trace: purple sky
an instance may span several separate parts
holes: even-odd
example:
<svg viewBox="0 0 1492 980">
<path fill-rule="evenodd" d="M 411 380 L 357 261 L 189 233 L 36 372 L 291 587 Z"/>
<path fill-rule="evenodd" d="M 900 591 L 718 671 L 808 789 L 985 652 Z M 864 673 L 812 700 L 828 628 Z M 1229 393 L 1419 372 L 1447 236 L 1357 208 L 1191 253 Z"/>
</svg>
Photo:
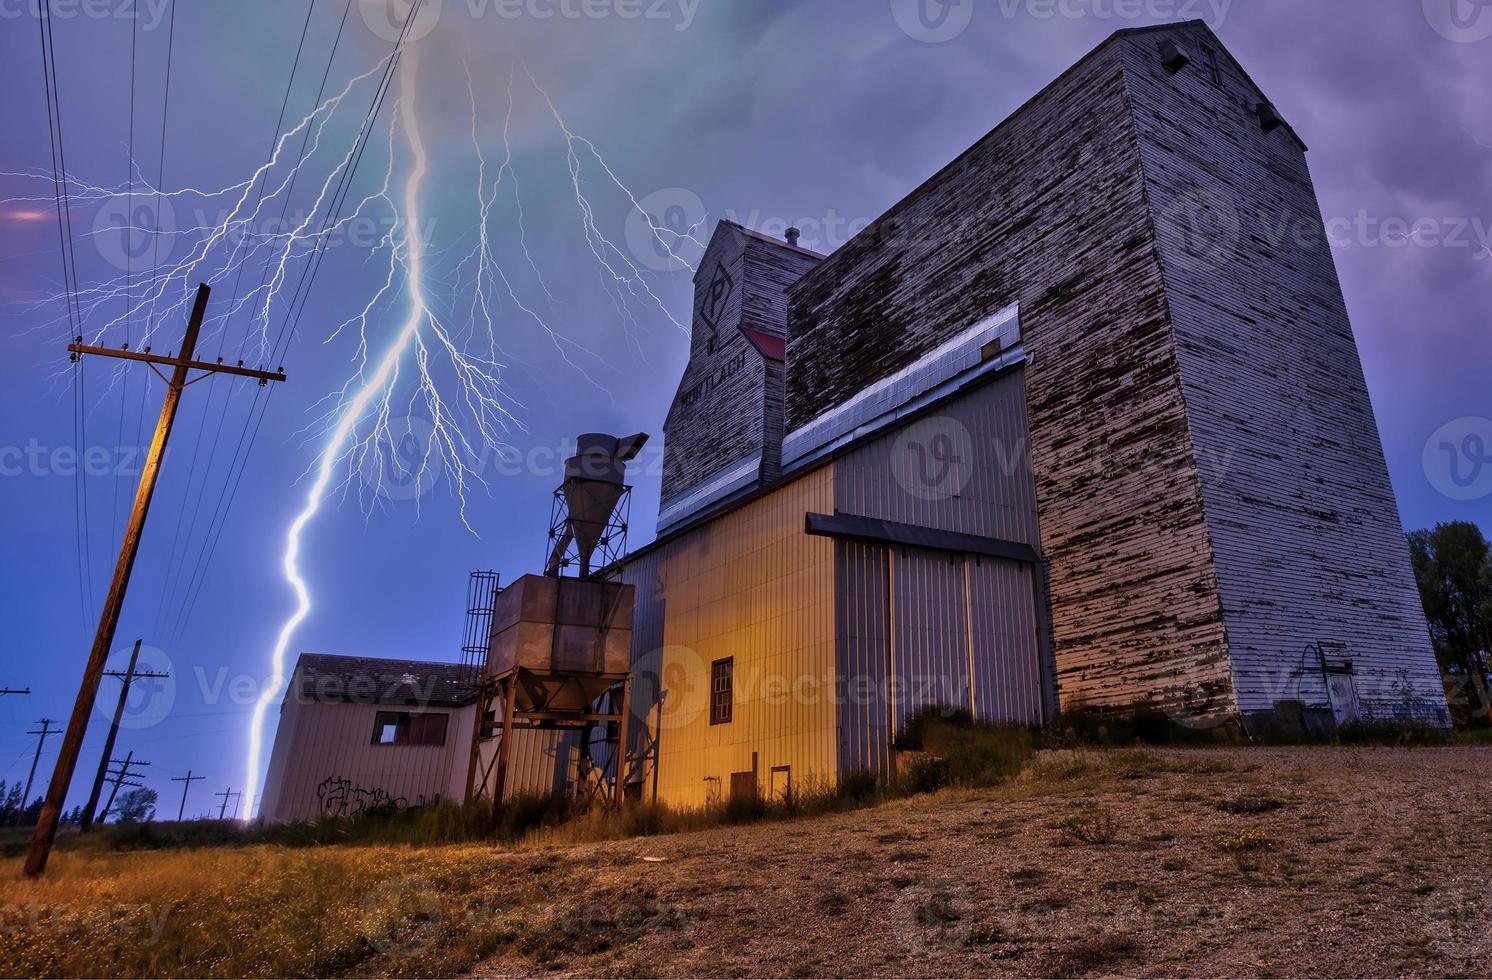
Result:
<svg viewBox="0 0 1492 980">
<path fill-rule="evenodd" d="M 928 9 L 944 26 L 921 28 L 914 0 L 444 0 L 419 24 L 419 115 L 432 155 L 425 207 L 434 270 L 430 288 L 454 317 L 463 309 L 460 260 L 474 242 L 476 172 L 464 56 L 477 94 L 477 129 L 492 169 L 501 158 L 508 82 L 519 56 L 575 134 L 595 145 L 615 176 L 662 223 L 726 217 L 774 233 L 795 223 L 805 246 L 828 252 L 946 163 L 1115 29 L 1189 17 L 1207 19 L 1306 141 L 1406 527 L 1465 517 L 1492 529 L 1491 475 L 1463 492 L 1449 478 L 1437 443 L 1481 432 L 1492 453 L 1492 342 L 1485 313 L 1492 279 L 1492 6 L 1460 0 L 994 0 Z M 294 649 L 451 660 L 460 641 L 466 571 L 485 566 L 514 576 L 540 563 L 556 457 L 578 430 L 658 432 L 683 361 L 689 300 L 690 273 L 667 265 L 639 239 L 627 196 L 587 157 L 581 179 L 595 232 L 616 243 L 658 298 L 614 300 L 588 243 L 559 128 L 518 67 L 510 136 L 530 255 L 518 249 L 514 201 L 497 203 L 490 226 L 517 297 L 566 339 L 558 344 L 511 304 L 497 313 L 516 423 L 506 438 L 523 462 L 477 459 L 491 486 L 469 497 L 466 530 L 445 479 L 414 501 L 369 495 L 359 476 L 307 528 L 303 567 L 314 601 Z M 282 544 L 323 441 L 311 407 L 348 381 L 355 347 L 330 331 L 370 299 L 383 273 L 366 246 L 351 239 L 330 249 L 284 363 L 292 379 L 271 397 L 248 467 L 188 616 L 179 596 L 163 601 L 172 565 L 194 567 L 254 388 L 215 382 L 189 389 L 116 646 L 141 636 L 173 670 L 176 686 L 143 702 L 119 746 L 151 761 L 150 780 L 174 809 L 174 774 L 205 772 L 187 810 L 205 811 L 211 792 L 240 784 L 249 711 L 292 596 L 279 572 Z M 72 379 L 62 352 L 61 262 L 49 179 L 0 176 L 0 298 L 8 341 L 0 391 L 1 612 L 8 639 L 0 686 L 33 688 L 32 696 L 0 698 L 0 779 L 24 779 L 34 741 L 22 733 L 38 717 L 65 719 L 94 624 L 82 610 L 100 600 L 134 477 L 116 446 L 137 443 L 143 369 L 109 392 L 107 365 L 87 366 L 86 443 L 124 464 L 88 478 L 90 599 L 80 600 L 74 509 Z M 197 0 L 171 16 L 167 0 L 132 1 L 55 0 L 55 42 L 68 169 L 81 181 L 117 185 L 128 176 L 131 27 L 136 31 L 134 156 L 142 173 L 165 188 L 223 186 L 245 179 L 265 158 L 306 10 L 304 0 Z M 0 99 L 0 172 L 51 173 L 35 0 L 0 0 L 0 55 L 9 83 Z M 372 67 L 389 45 L 377 33 L 386 3 L 355 0 L 327 90 Z M 289 116 L 308 112 L 344 3 L 317 0 Z M 106 214 L 93 204 L 73 207 L 80 283 L 117 275 Z M 635 478 L 634 545 L 652 536 L 657 465 Z M 375 144 L 353 182 L 362 194 L 381 181 L 384 158 Z M 168 42 L 172 76 L 162 155 L 162 94 Z M 103 730 L 95 723 L 80 771 L 92 771 Z M 386 314 L 369 329 L 374 348 L 399 320 Z M 224 405 L 229 406 L 213 468 L 205 468 Z M 193 450 L 209 479 L 188 489 Z M 185 203 L 173 216 L 178 229 L 196 221 Z M 294 202 L 309 206 L 316 182 L 308 180 Z"/>
</svg>

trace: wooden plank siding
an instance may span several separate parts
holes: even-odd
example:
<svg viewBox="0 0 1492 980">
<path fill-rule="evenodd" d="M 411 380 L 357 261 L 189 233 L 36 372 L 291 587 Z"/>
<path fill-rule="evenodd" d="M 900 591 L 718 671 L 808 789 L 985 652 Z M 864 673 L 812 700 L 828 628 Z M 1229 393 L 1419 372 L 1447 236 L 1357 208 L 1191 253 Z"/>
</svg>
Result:
<svg viewBox="0 0 1492 980">
<path fill-rule="evenodd" d="M 1179 26 L 1172 35 L 1197 58 L 1193 67 L 1172 75 L 1160 64 L 1151 42 L 1123 45 L 1146 191 L 1152 211 L 1191 435 L 1198 456 L 1205 509 L 1226 624 L 1234 683 L 1243 713 L 1269 712 L 1280 698 L 1326 704 L 1325 680 L 1304 648 L 1317 639 L 1341 645 L 1355 667 L 1359 703 L 1375 718 L 1418 717 L 1444 722 L 1444 699 L 1368 392 L 1303 147 L 1287 125 L 1265 133 L 1255 110 L 1265 95 L 1204 26 Z"/>
<path fill-rule="evenodd" d="M 1177 688 L 1219 685 L 1231 709 L 1223 618 L 1149 213 L 1120 44 L 1112 40 L 1099 47 L 955 161 L 790 288 L 791 328 L 788 344 L 788 429 L 794 428 L 1012 302 L 1018 302 L 1028 363 L 1025 373 L 1041 550 L 1049 562 L 1056 667 L 1064 706 L 1134 703 Z"/>
</svg>

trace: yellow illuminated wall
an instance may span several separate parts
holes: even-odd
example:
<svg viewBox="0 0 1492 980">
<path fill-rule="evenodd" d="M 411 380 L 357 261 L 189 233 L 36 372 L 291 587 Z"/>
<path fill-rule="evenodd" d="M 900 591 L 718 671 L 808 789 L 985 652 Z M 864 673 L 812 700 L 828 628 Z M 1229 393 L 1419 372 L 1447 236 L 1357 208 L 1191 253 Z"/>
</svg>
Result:
<svg viewBox="0 0 1492 980">
<path fill-rule="evenodd" d="M 640 769 L 644 796 L 683 806 L 703 805 L 715 794 L 729 798 L 732 774 L 754 769 L 759 794 L 780 793 L 789 777 L 796 789 L 832 782 L 838 775 L 835 692 L 834 547 L 832 539 L 804 534 L 805 512 L 833 512 L 832 467 L 823 467 L 628 562 L 626 579 L 637 584 L 638 672 L 657 678 L 661 704 L 649 682 L 635 683 L 634 715 L 645 730 L 636 734 L 644 742 L 659 741 L 662 763 L 655 773 L 649 759 Z M 710 725 L 709 694 L 712 662 L 733 658 L 733 703 L 730 723 Z"/>
</svg>

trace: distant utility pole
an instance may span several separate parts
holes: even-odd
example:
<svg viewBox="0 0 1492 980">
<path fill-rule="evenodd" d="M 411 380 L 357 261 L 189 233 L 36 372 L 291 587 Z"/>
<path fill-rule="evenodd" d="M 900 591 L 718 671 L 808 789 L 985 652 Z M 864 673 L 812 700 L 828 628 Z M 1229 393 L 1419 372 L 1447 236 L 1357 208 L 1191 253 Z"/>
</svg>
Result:
<svg viewBox="0 0 1492 980">
<path fill-rule="evenodd" d="M 107 738 L 104 745 L 96 777 L 87 803 L 81 817 L 80 832 L 88 832 L 95 820 L 95 813 L 125 707 L 130 686 L 134 678 L 169 678 L 169 673 L 136 670 L 142 640 L 137 639 L 134 644 L 127 671 L 104 671 L 105 676 L 120 677 L 123 682 Z"/>
<path fill-rule="evenodd" d="M 235 817 L 237 813 L 237 801 L 241 794 L 240 792 L 232 791 L 231 787 L 214 795 L 222 798 L 218 820 L 222 821 L 225 817 L 226 811 L 226 805 L 229 798 L 235 798 Z"/>
<path fill-rule="evenodd" d="M 41 727 L 36 730 L 29 731 L 25 734 L 38 736 L 38 742 L 22 801 L 22 810 L 29 806 L 32 785 L 41 753 L 45 742 L 45 738 L 51 735 L 59 734 L 61 730 L 51 728 L 54 720 L 43 718 L 38 723 Z"/>
<path fill-rule="evenodd" d="M 45 869 L 109 651 L 112 647 L 127 588 L 158 477 L 161 460 L 174 423 L 183 388 L 208 374 L 224 373 L 257 378 L 261 385 L 286 379 L 282 371 L 270 372 L 235 366 L 192 360 L 210 292 L 205 282 L 199 286 L 178 357 L 153 355 L 148 347 L 139 352 L 128 351 L 128 344 L 117 350 L 83 344 L 81 335 L 67 347 L 74 360 L 86 354 L 144 361 L 168 384 L 158 421 L 142 470 L 135 500 L 87 663 L 22 873 L 28 878 L 36 878 Z M 156 365 L 170 365 L 173 371 L 168 379 Z M 205 372 L 189 380 L 188 373 L 193 369 Z"/>
<path fill-rule="evenodd" d="M 149 766 L 150 762 L 133 760 L 132 750 L 123 760 L 113 760 L 113 764 L 119 766 L 119 771 L 109 773 L 112 784 L 111 792 L 100 816 L 100 820 L 106 818 L 112 808 L 117 794 L 121 786 L 127 785 L 136 788 L 143 787 L 143 783 L 131 781 L 139 775 L 130 771 L 133 766 Z"/>
<path fill-rule="evenodd" d="M 184 814 L 184 808 L 191 782 L 205 779 L 207 777 L 200 775 L 193 775 L 192 770 L 189 769 L 185 777 L 172 777 L 171 781 L 180 781 L 184 782 L 183 793 L 178 815 L 178 822 L 182 821 Z"/>
</svg>

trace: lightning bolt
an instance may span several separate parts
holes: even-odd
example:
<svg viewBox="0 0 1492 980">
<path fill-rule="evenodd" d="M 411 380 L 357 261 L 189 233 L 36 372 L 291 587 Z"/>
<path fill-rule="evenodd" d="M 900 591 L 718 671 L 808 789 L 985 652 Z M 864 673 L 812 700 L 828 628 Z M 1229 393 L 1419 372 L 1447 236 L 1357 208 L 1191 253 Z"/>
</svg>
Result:
<svg viewBox="0 0 1492 980">
<path fill-rule="evenodd" d="M 488 488 L 482 465 L 491 450 L 508 451 L 511 432 L 524 429 L 521 404 L 503 382 L 508 359 L 498 338 L 521 323 L 538 330 L 575 374 L 603 392 L 603 357 L 552 323 L 548 312 L 557 299 L 528 246 L 523 195 L 512 135 L 521 99 L 536 98 L 530 121 L 555 127 L 563 152 L 562 203 L 628 338 L 637 347 L 645 317 L 658 317 L 687 332 L 624 247 L 601 230 L 592 199 L 596 185 L 617 193 L 662 249 L 692 270 L 683 247 L 703 249 L 698 225 L 681 231 L 664 227 L 620 178 L 593 141 L 570 128 L 555 101 L 518 57 L 509 68 L 497 154 L 490 158 L 479 129 L 478 86 L 464 62 L 476 170 L 470 245 L 448 281 L 436 275 L 424 201 L 431 181 L 432 156 L 418 122 L 419 44 L 393 51 L 280 131 L 263 166 L 228 187 L 157 188 L 131 160 L 132 179 L 112 186 L 64 174 L 75 207 L 104 209 L 147 200 L 188 219 L 163 228 L 161 215 L 125 206 L 125 228 L 96 227 L 89 235 L 126 234 L 160 245 L 160 266 L 95 277 L 76 292 L 93 344 L 132 320 L 147 327 L 130 338 L 142 346 L 182 318 L 198 281 L 233 284 L 232 301 L 211 311 L 202 336 L 225 343 L 230 323 L 244 323 L 238 357 L 281 355 L 295 335 L 306 286 L 329 240 L 360 219 L 386 218 L 367 260 L 378 272 L 365 301 L 316 339 L 326 345 L 348 334 L 353 369 L 312 407 L 311 420 L 299 433 L 318 447 L 302 477 L 306 494 L 285 533 L 281 567 L 295 603 L 274 637 L 266 679 L 253 706 L 245 765 L 245 812 L 251 814 L 262 779 L 265 719 L 285 690 L 288 654 L 314 603 L 302 565 L 315 517 L 355 488 L 366 514 L 385 496 L 385 478 L 446 480 L 466 530 L 476 533 L 466 511 L 469 491 Z M 400 455 L 399 415 L 428 419 L 428 440 L 412 460 Z M 365 195 L 348 195 L 350 180 L 366 149 L 383 156 L 381 177 Z M 39 193 L 0 201 L 45 216 L 54 200 Z M 373 110 L 357 125 L 343 122 L 354 98 L 373 89 Z M 379 98 L 385 84 L 392 85 L 393 111 L 377 133 Z M 50 170 L 0 174 L 50 184 Z M 289 205 L 298 183 L 311 203 L 291 214 Z M 33 304 L 61 308 L 70 297 L 54 293 Z M 67 319 L 60 313 L 39 323 L 55 329 Z M 538 300 L 524 296 L 529 281 L 536 283 Z M 509 268 L 498 245 L 512 248 Z M 122 365 L 112 373 L 110 388 L 127 367 Z M 94 390 L 96 409 L 108 393 Z"/>
<path fill-rule="evenodd" d="M 420 195 L 428 169 L 428 158 L 412 99 L 400 96 L 396 115 L 412 158 L 411 168 L 403 184 L 403 233 L 400 245 L 408 274 L 409 309 L 405 319 L 372 371 L 346 401 L 323 449 L 304 506 L 287 531 L 282 569 L 295 594 L 297 607 L 279 631 L 271 656 L 271 676 L 253 710 L 244 786 L 259 786 L 264 714 L 285 687 L 285 654 L 296 629 L 311 610 L 311 594 L 299 568 L 302 534 L 320 509 L 339 464 L 352 444 L 357 424 L 372 411 L 386 411 L 388 393 L 397 379 L 399 362 L 416 342 L 422 325 L 431 319 L 424 292 L 423 269 L 425 244 L 421 238 Z M 418 68 L 418 48 L 413 48 L 402 63 L 401 87 L 413 91 Z M 252 797 L 246 798 L 246 812 L 252 813 Z"/>
</svg>

